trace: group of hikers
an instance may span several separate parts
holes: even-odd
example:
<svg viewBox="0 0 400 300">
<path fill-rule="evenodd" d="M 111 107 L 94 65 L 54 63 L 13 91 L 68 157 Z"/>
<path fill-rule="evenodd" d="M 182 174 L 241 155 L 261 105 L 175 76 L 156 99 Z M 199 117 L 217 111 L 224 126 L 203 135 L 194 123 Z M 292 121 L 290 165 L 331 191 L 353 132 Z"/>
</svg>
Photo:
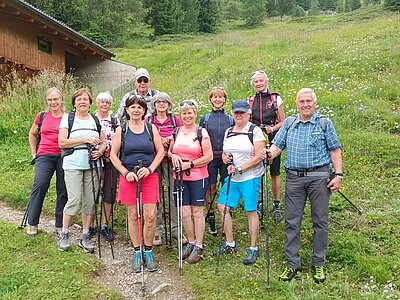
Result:
<svg viewBox="0 0 400 300">
<path fill-rule="evenodd" d="M 29 141 L 35 169 L 35 176 L 27 210 L 27 236 L 37 236 L 39 220 L 43 204 L 52 177 L 55 171 L 57 198 L 55 213 L 55 227 L 59 236 L 58 249 L 66 252 L 70 247 L 70 226 L 81 208 L 82 214 L 82 236 L 78 244 L 85 252 L 95 252 L 91 239 L 97 229 L 108 242 L 114 241 L 114 232 L 110 223 L 115 201 L 125 205 L 127 228 L 134 250 L 132 264 L 133 272 L 158 271 L 158 263 L 153 256 L 153 246 L 171 242 L 171 237 L 178 240 L 180 263 L 197 264 L 203 257 L 203 238 L 207 227 L 209 234 L 217 235 L 215 208 L 217 204 L 225 241 L 215 252 L 218 256 L 235 252 L 237 247 L 233 232 L 233 220 L 231 212 L 236 209 L 242 198 L 248 221 L 250 241 L 243 264 L 253 265 L 259 256 L 259 225 L 263 215 L 262 181 L 269 166 L 272 185 L 272 219 L 279 223 L 283 218 L 280 196 L 280 153 L 286 149 L 284 168 L 286 173 L 285 204 L 285 241 L 284 252 L 287 260 L 286 267 L 278 279 L 289 282 L 301 269 L 300 254 L 300 228 L 306 200 L 310 200 L 314 235 L 312 256 L 313 276 L 315 282 L 325 282 L 325 258 L 328 246 L 328 206 L 330 194 L 340 189 L 343 178 L 341 148 L 335 128 L 329 118 L 316 114 L 317 97 L 311 88 L 301 88 L 296 97 L 298 114 L 285 118 L 282 97 L 269 89 L 269 80 L 264 70 L 257 70 L 251 76 L 251 82 L 255 90 L 255 95 L 245 100 L 234 100 L 230 116 L 224 109 L 228 96 L 224 87 L 214 86 L 208 94 L 212 109 L 196 123 L 199 110 L 196 100 L 184 100 L 179 103 L 180 117 L 172 113 L 173 103 L 168 94 L 150 88 L 151 78 L 147 69 L 139 68 L 135 73 L 135 89 L 123 96 L 115 117 L 109 113 L 114 98 L 106 91 L 96 96 L 97 114 L 90 113 L 93 102 L 91 91 L 85 88 L 78 89 L 72 96 L 73 111 L 66 114 L 64 96 L 56 87 L 49 88 L 45 94 L 46 110 L 37 114 L 29 133 Z M 97 203 L 101 203 L 99 216 Z"/>
</svg>

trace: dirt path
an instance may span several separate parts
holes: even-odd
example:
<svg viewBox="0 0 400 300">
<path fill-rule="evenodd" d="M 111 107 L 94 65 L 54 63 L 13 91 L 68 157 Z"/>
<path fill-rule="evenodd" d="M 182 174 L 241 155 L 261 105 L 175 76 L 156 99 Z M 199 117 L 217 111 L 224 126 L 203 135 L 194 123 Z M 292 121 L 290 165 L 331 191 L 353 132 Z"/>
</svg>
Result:
<svg viewBox="0 0 400 300">
<path fill-rule="evenodd" d="M 95 273 L 95 280 L 105 285 L 113 288 L 121 292 L 125 299 L 143 299 L 141 296 L 141 274 L 134 274 L 131 269 L 132 249 L 125 237 L 118 237 L 114 243 L 114 250 L 115 260 L 112 259 L 111 250 L 109 244 L 102 239 L 101 246 L 101 259 L 102 263 L 101 268 Z M 179 278 L 178 272 L 173 270 L 161 262 L 159 271 L 154 273 L 145 272 L 146 298 L 151 299 L 193 299 L 193 294 L 186 288 L 185 288 Z M 0 219 L 6 221 L 19 224 L 23 216 L 23 212 L 10 208 L 2 201 L 0 201 Z M 42 230 L 57 239 L 54 229 L 54 221 L 42 216 L 38 230 Z M 79 226 L 71 226 L 72 231 L 71 245 L 77 245 L 81 234 Z M 98 258 L 97 244 L 95 254 Z"/>
</svg>

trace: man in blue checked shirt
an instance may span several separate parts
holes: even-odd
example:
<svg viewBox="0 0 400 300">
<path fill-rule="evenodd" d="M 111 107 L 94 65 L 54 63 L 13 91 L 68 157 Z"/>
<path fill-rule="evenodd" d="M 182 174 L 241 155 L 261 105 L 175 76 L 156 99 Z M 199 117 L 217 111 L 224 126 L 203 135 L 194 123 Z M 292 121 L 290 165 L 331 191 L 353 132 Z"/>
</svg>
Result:
<svg viewBox="0 0 400 300">
<path fill-rule="evenodd" d="M 272 142 L 271 148 L 267 151 L 268 159 L 272 159 L 286 149 L 285 169 L 287 174 L 285 196 L 285 243 L 284 250 L 287 261 L 287 265 L 283 273 L 279 277 L 279 281 L 291 281 L 301 269 L 301 265 L 299 252 L 300 246 L 300 228 L 307 196 L 310 200 L 314 234 L 312 258 L 313 272 L 313 278 L 316 283 L 324 282 L 326 278 L 324 267 L 326 254 L 328 247 L 328 219 L 330 194 L 339 190 L 343 179 L 341 148 L 336 131 L 332 123 L 328 118 L 319 116 L 315 111 L 317 103 L 315 92 L 309 88 L 303 88 L 297 93 L 296 102 L 299 113 L 296 117 L 290 117 L 286 119 Z M 335 170 L 334 177 L 330 180 L 331 164 Z"/>
</svg>

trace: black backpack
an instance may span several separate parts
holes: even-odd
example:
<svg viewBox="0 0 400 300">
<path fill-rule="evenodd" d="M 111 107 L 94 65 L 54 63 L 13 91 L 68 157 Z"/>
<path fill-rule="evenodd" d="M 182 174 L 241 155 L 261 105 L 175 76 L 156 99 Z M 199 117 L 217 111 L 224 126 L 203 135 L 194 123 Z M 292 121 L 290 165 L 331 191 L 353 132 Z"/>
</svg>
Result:
<svg viewBox="0 0 400 300">
<path fill-rule="evenodd" d="M 71 133 L 75 117 L 75 111 L 73 111 L 68 113 L 68 133 L 67 138 L 69 138 Z M 100 135 L 102 126 L 101 126 L 99 118 L 95 115 L 91 113 L 90 114 L 93 118 L 96 124 L 96 126 L 97 130 L 95 130 L 99 133 L 99 137 Z M 78 129 L 76 130 L 80 130 L 82 129 Z"/>
<path fill-rule="evenodd" d="M 202 145 L 202 127 L 200 126 L 196 126 L 196 139 L 195 137 L 194 141 L 198 140 L 201 147 Z M 173 132 L 172 134 L 174 142 L 175 142 L 178 132 L 181 127 L 176 127 Z"/>
</svg>

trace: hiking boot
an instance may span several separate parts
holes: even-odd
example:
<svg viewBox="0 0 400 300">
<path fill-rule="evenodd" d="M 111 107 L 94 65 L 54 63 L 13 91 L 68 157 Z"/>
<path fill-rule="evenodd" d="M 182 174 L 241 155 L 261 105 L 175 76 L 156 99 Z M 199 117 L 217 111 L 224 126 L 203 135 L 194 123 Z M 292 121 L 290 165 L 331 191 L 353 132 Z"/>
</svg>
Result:
<svg viewBox="0 0 400 300">
<path fill-rule="evenodd" d="M 28 224 L 27 229 L 27 233 L 26 231 L 27 236 L 32 237 L 37 235 L 38 233 L 38 226 L 33 226 Z"/>
<path fill-rule="evenodd" d="M 92 224 L 91 226 L 90 224 L 89 230 L 89 234 L 88 232 L 89 239 L 90 239 L 96 235 L 96 227 L 95 229 L 94 224 Z"/>
<path fill-rule="evenodd" d="M 272 218 L 277 222 L 281 222 L 283 218 L 281 210 L 281 203 L 279 202 L 275 202 L 273 203 L 273 207 Z"/>
<path fill-rule="evenodd" d="M 182 260 L 184 260 L 189 257 L 195 247 L 195 246 L 196 245 L 188 243 L 190 244 L 187 244 L 184 250 L 183 251 L 182 256 Z"/>
<path fill-rule="evenodd" d="M 153 240 L 153 244 L 154 246 L 158 246 L 162 245 L 162 240 L 161 235 L 159 235 L 156 231 L 156 233 Z"/>
<path fill-rule="evenodd" d="M 289 282 L 295 277 L 298 272 L 301 272 L 301 268 L 292 268 L 286 267 L 282 274 L 278 276 L 280 281 Z"/>
<path fill-rule="evenodd" d="M 135 273 L 137 273 L 141 272 L 142 263 L 141 259 L 142 259 L 140 251 L 135 251 L 134 256 L 132 262 L 132 268 Z"/>
<path fill-rule="evenodd" d="M 191 264 L 195 264 L 199 262 L 202 259 L 203 249 L 196 246 L 194 246 L 193 250 L 188 258 L 186 258 L 185 262 Z"/>
<path fill-rule="evenodd" d="M 114 240 L 114 236 L 113 232 L 107 225 L 103 225 L 101 229 L 101 233 L 107 242 L 112 242 Z"/>
<path fill-rule="evenodd" d="M 70 233 L 68 232 L 61 232 L 59 239 L 58 245 L 58 249 L 61 251 L 68 251 L 68 250 L 70 246 L 69 241 L 69 237 Z"/>
<path fill-rule="evenodd" d="M 247 255 L 243 262 L 246 265 L 251 265 L 255 263 L 259 255 L 259 249 L 254 250 L 249 248 L 247 250 Z"/>
<path fill-rule="evenodd" d="M 94 247 L 90 239 L 89 234 L 82 234 L 82 238 L 78 244 L 78 246 L 82 248 L 85 252 L 89 253 L 93 253 L 94 251 Z"/>
<path fill-rule="evenodd" d="M 208 225 L 208 232 L 214 236 L 217 236 L 216 222 L 215 215 L 209 215 L 207 219 Z"/>
<path fill-rule="evenodd" d="M 150 272 L 154 272 L 158 270 L 158 264 L 155 260 L 152 252 L 151 250 L 149 251 L 145 251 L 145 258 L 147 270 Z"/>
<path fill-rule="evenodd" d="M 234 247 L 230 246 L 226 243 L 218 249 L 215 254 L 216 256 L 221 255 L 228 254 L 232 254 L 232 253 L 236 252 L 236 243 Z"/>
<path fill-rule="evenodd" d="M 323 283 L 325 281 L 326 277 L 325 271 L 324 270 L 324 266 L 313 266 L 313 276 L 314 282 L 319 283 Z"/>
</svg>

